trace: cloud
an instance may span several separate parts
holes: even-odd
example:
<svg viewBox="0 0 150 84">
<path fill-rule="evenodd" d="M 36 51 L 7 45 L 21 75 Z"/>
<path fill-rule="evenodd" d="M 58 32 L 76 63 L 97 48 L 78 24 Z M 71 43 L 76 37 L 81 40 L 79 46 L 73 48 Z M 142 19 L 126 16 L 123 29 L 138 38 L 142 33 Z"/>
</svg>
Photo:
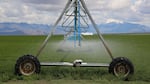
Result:
<svg viewBox="0 0 150 84">
<path fill-rule="evenodd" d="M 107 5 L 110 10 L 120 10 L 124 9 L 129 8 L 131 4 L 131 0 L 110 0 Z"/>
<path fill-rule="evenodd" d="M 22 2 L 26 3 L 39 4 L 52 4 L 59 5 L 63 3 L 65 1 L 63 0 L 22 0 Z"/>
<path fill-rule="evenodd" d="M 122 23 L 124 22 L 116 19 L 109 18 L 111 19 L 107 19 L 106 23 L 110 23 L 113 22 L 118 23 Z"/>
<path fill-rule="evenodd" d="M 53 24 L 56 20 L 60 14 L 65 5 L 67 1 L 68 0 L 6 0 L 2 1 L 2 0 L 0 2 L 0 22 L 25 22 L 30 23 L 49 24 Z M 150 14 L 150 0 L 84 0 L 88 7 L 93 17 L 97 24 L 105 23 L 111 20 L 111 19 L 126 22 L 130 22 L 142 24 L 150 26 L 150 18 L 149 20 Z"/>
<path fill-rule="evenodd" d="M 30 7 L 34 7 L 36 10 L 41 11 L 57 11 L 61 9 L 61 11 L 64 6 L 66 2 L 67 1 L 61 0 L 22 0 L 22 3 L 24 3 L 28 5 Z"/>
<path fill-rule="evenodd" d="M 136 0 L 135 2 L 131 7 L 132 13 L 131 14 L 133 19 L 134 17 L 134 22 L 141 24 L 143 24 L 149 26 L 150 26 L 150 17 L 149 19 L 150 15 L 150 0 Z"/>
<path fill-rule="evenodd" d="M 54 8 L 51 4 L 50 6 L 42 4 L 38 5 L 40 4 L 34 3 L 34 4 L 22 2 L 18 1 L 19 2 L 12 1 L 8 1 L 6 2 L 0 3 L 0 14 L 1 12 L 0 19 L 1 17 L 0 22 L 20 22 L 35 23 L 45 24 L 49 24 L 54 23 L 51 21 L 55 20 L 56 16 L 58 16 L 58 13 L 54 12 L 54 9 L 55 7 L 57 11 L 58 9 L 58 8 L 54 6 Z M 48 10 L 45 9 L 50 9 Z M 54 14 L 55 13 L 57 14 Z"/>
<path fill-rule="evenodd" d="M 1 4 L 0 10 L 2 16 L 3 14 L 3 18 L 5 15 L 7 17 L 16 16 L 16 12 L 18 11 L 10 9 L 10 8 L 14 8 L 12 6 L 7 3 L 2 3 L 4 4 Z M 11 13 L 8 12 L 12 11 L 11 12 Z"/>
<path fill-rule="evenodd" d="M 139 12 L 143 14 L 150 14 L 150 0 L 137 0 L 132 8 L 134 11 Z"/>
</svg>

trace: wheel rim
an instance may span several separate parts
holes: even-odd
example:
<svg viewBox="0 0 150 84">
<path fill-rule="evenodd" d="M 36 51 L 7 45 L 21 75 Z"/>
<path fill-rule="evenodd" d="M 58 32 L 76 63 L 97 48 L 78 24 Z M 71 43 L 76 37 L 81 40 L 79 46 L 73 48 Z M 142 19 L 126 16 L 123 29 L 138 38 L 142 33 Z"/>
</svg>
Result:
<svg viewBox="0 0 150 84">
<path fill-rule="evenodd" d="M 114 73 L 117 77 L 122 78 L 127 77 L 130 72 L 130 70 L 129 65 L 123 62 L 121 63 L 119 63 L 115 65 L 114 69 Z"/>
<path fill-rule="evenodd" d="M 27 75 L 30 75 L 34 73 L 36 69 L 35 68 L 35 63 L 31 60 L 24 60 L 20 65 L 19 69 L 20 69 L 21 74 L 29 76 Z"/>
</svg>

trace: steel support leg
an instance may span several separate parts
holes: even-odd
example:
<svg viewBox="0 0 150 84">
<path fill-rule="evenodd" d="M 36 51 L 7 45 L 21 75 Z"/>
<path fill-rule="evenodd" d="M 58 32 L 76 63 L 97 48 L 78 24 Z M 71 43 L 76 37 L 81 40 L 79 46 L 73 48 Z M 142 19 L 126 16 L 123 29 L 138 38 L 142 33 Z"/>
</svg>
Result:
<svg viewBox="0 0 150 84">
<path fill-rule="evenodd" d="M 90 12 L 88 10 L 88 8 L 87 8 L 85 3 L 84 0 L 80 0 L 82 5 L 86 12 L 88 16 L 91 21 L 91 22 L 95 29 L 98 35 L 99 39 L 101 39 L 102 42 L 105 48 L 112 59 L 113 61 L 113 56 L 111 52 L 111 51 L 107 45 L 107 44 L 104 39 L 98 28 L 91 15 L 90 16 Z"/>
<path fill-rule="evenodd" d="M 38 57 L 48 42 L 49 39 L 52 35 L 56 28 L 56 27 L 62 18 L 67 9 L 70 5 L 72 1 L 70 0 L 68 0 L 68 1 L 65 7 L 60 16 L 54 25 L 51 29 L 48 35 L 43 43 L 39 49 L 36 55 L 36 57 Z"/>
</svg>

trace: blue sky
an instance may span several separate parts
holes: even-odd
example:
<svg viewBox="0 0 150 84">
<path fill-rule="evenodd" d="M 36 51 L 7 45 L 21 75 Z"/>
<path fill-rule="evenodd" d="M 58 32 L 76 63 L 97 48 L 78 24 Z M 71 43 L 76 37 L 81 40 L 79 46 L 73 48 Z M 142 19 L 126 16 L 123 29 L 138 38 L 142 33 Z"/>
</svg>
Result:
<svg viewBox="0 0 150 84">
<path fill-rule="evenodd" d="M 66 4 L 67 0 L 0 0 L 0 22 L 24 22 L 28 23 L 45 24 L 53 24 Z M 150 0 L 84 0 L 86 3 L 93 17 L 97 24 L 113 22 L 119 22 L 117 23 L 123 22 L 127 22 L 140 24 L 150 26 Z"/>
</svg>

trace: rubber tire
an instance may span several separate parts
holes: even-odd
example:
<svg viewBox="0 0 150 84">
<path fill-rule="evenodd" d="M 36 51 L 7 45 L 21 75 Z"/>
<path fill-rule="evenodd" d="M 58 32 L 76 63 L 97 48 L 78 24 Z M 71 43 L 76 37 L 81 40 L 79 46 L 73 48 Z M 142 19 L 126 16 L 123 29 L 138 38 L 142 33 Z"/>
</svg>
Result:
<svg viewBox="0 0 150 84">
<path fill-rule="evenodd" d="M 134 74 L 134 67 L 132 63 L 128 58 L 122 57 L 118 57 L 114 59 L 113 59 L 109 66 L 109 73 L 113 74 L 113 75 L 117 76 L 115 73 L 114 69 L 116 65 L 116 64 L 121 63 L 126 63 L 124 64 L 128 65 L 129 71 L 128 75 L 123 78 L 126 80 L 128 80 L 129 76 Z"/>
<path fill-rule="evenodd" d="M 34 62 L 35 68 L 35 72 L 33 73 L 38 73 L 36 74 L 40 73 L 40 64 L 39 60 L 35 57 L 31 55 L 25 55 L 21 57 L 18 57 L 20 58 L 16 61 L 15 68 L 15 75 L 20 75 L 18 76 L 23 75 L 25 74 L 22 74 L 19 68 L 21 64 L 24 60 L 32 60 L 33 64 Z"/>
</svg>

